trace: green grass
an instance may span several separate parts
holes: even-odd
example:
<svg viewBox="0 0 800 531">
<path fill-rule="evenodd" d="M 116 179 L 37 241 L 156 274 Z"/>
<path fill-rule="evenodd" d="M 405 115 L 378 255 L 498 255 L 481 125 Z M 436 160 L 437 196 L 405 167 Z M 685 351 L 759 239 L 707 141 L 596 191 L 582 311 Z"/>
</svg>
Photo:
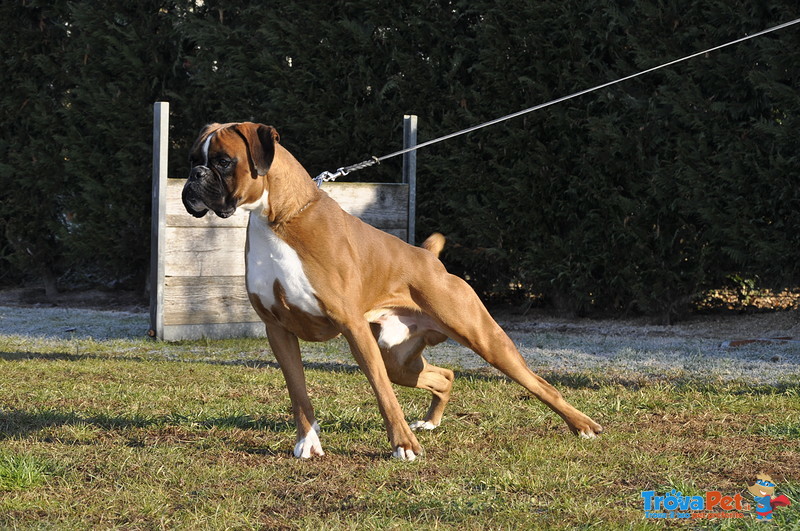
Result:
<svg viewBox="0 0 800 531">
<path fill-rule="evenodd" d="M 0 491 L 6 491 L 33 488 L 45 482 L 48 466 L 46 460 L 41 459 L 28 455 L 15 455 L 0 453 Z"/>
<path fill-rule="evenodd" d="M 649 379 L 633 374 L 544 374 L 572 403 L 606 426 L 606 434 L 593 442 L 572 437 L 559 418 L 516 385 L 486 372 L 460 372 L 441 428 L 418 435 L 425 450 L 423 458 L 410 464 L 392 460 L 383 424 L 365 377 L 353 369 L 343 342 L 306 346 L 316 359 L 306 373 L 319 420 L 326 457 L 302 461 L 291 457 L 295 434 L 283 379 L 263 341 L 250 340 L 169 344 L 146 341 L 52 341 L 0 336 L 0 528 L 122 528 L 213 529 L 308 528 L 379 529 L 462 528 L 646 528 L 664 524 L 644 519 L 641 491 L 648 490 L 699 495 L 711 490 L 744 495 L 760 470 L 770 473 L 794 506 L 775 510 L 776 523 L 787 528 L 800 527 L 800 386 L 793 383 L 773 387 L 721 381 Z M 410 421 L 426 412 L 429 396 L 420 390 L 395 389 Z M 762 529 L 749 512 L 744 520 L 693 521 L 694 527 Z"/>
</svg>

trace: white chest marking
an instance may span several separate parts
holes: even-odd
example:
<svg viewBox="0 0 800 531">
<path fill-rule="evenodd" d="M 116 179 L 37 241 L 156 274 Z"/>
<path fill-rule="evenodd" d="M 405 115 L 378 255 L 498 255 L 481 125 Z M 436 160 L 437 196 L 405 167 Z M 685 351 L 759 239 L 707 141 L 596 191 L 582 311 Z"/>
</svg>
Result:
<svg viewBox="0 0 800 531">
<path fill-rule="evenodd" d="M 298 310 L 314 315 L 324 315 L 319 305 L 313 289 L 303 269 L 302 264 L 296 251 L 274 233 L 264 218 L 260 216 L 260 210 L 253 210 L 250 214 L 248 229 L 249 250 L 246 257 L 247 269 L 247 287 L 249 292 L 258 296 L 265 308 L 269 309 L 276 304 L 274 281 L 278 281 L 283 289 L 287 303 Z"/>
</svg>

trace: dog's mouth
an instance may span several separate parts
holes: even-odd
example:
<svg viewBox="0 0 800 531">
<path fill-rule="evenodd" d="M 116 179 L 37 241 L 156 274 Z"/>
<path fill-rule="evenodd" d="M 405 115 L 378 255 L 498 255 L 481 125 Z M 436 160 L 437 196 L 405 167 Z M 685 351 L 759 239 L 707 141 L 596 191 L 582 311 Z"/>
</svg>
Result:
<svg viewBox="0 0 800 531">
<path fill-rule="evenodd" d="M 195 197 L 184 197 L 184 205 L 188 213 L 197 218 L 201 218 L 206 215 L 209 211 L 213 211 L 216 216 L 223 219 L 231 217 L 236 211 L 236 207 L 230 207 L 226 206 L 218 208 L 215 208 L 209 205 L 200 199 Z"/>
<path fill-rule="evenodd" d="M 194 171 L 184 187 L 182 194 L 182 201 L 188 213 L 197 218 L 201 218 L 211 210 L 220 218 L 224 219 L 232 216 L 236 210 L 236 205 L 226 198 L 226 190 L 222 181 L 216 176 L 196 177 Z"/>
<path fill-rule="evenodd" d="M 223 219 L 230 217 L 235 213 L 236 209 L 235 207 L 233 208 L 221 210 L 215 210 L 214 213 L 219 217 Z"/>
<path fill-rule="evenodd" d="M 183 191 L 182 196 L 182 201 L 185 208 L 188 213 L 197 218 L 201 218 L 210 210 L 203 200 L 201 199 L 193 188 L 186 186 Z"/>
</svg>

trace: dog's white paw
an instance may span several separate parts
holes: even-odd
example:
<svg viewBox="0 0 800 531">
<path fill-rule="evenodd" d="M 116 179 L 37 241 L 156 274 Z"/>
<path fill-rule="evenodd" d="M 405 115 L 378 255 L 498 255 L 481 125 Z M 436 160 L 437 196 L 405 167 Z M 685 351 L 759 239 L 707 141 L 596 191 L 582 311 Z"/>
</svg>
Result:
<svg viewBox="0 0 800 531">
<path fill-rule="evenodd" d="M 409 425 L 410 429 L 414 431 L 423 430 L 433 430 L 438 427 L 438 426 L 428 421 L 419 420 L 414 422 Z"/>
<path fill-rule="evenodd" d="M 580 438 L 589 439 L 595 439 L 604 431 L 601 425 L 589 419 L 588 425 L 584 426 L 583 428 L 579 428 L 575 430 Z"/>
<path fill-rule="evenodd" d="M 411 450 L 407 450 L 401 447 L 397 447 L 391 456 L 402 461 L 414 461 L 417 457 L 415 453 Z"/>
<path fill-rule="evenodd" d="M 318 435 L 320 430 L 318 423 L 314 422 L 310 431 L 298 441 L 294 449 L 294 457 L 306 459 L 315 456 L 325 456 L 324 452 L 322 449 L 320 440 Z"/>
</svg>

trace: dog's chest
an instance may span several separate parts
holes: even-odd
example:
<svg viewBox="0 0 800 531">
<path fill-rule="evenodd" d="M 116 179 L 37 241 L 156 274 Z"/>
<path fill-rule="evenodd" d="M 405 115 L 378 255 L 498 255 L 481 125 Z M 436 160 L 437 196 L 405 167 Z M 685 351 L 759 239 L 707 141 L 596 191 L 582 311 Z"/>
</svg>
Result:
<svg viewBox="0 0 800 531">
<path fill-rule="evenodd" d="M 278 237 L 264 220 L 255 211 L 250 214 L 248 229 L 248 248 L 246 256 L 247 274 L 247 289 L 250 294 L 258 296 L 265 309 L 272 309 L 276 304 L 316 316 L 323 316 L 312 286 L 304 271 L 302 262 L 294 249 Z M 277 301 L 276 294 L 283 300 Z"/>
</svg>

